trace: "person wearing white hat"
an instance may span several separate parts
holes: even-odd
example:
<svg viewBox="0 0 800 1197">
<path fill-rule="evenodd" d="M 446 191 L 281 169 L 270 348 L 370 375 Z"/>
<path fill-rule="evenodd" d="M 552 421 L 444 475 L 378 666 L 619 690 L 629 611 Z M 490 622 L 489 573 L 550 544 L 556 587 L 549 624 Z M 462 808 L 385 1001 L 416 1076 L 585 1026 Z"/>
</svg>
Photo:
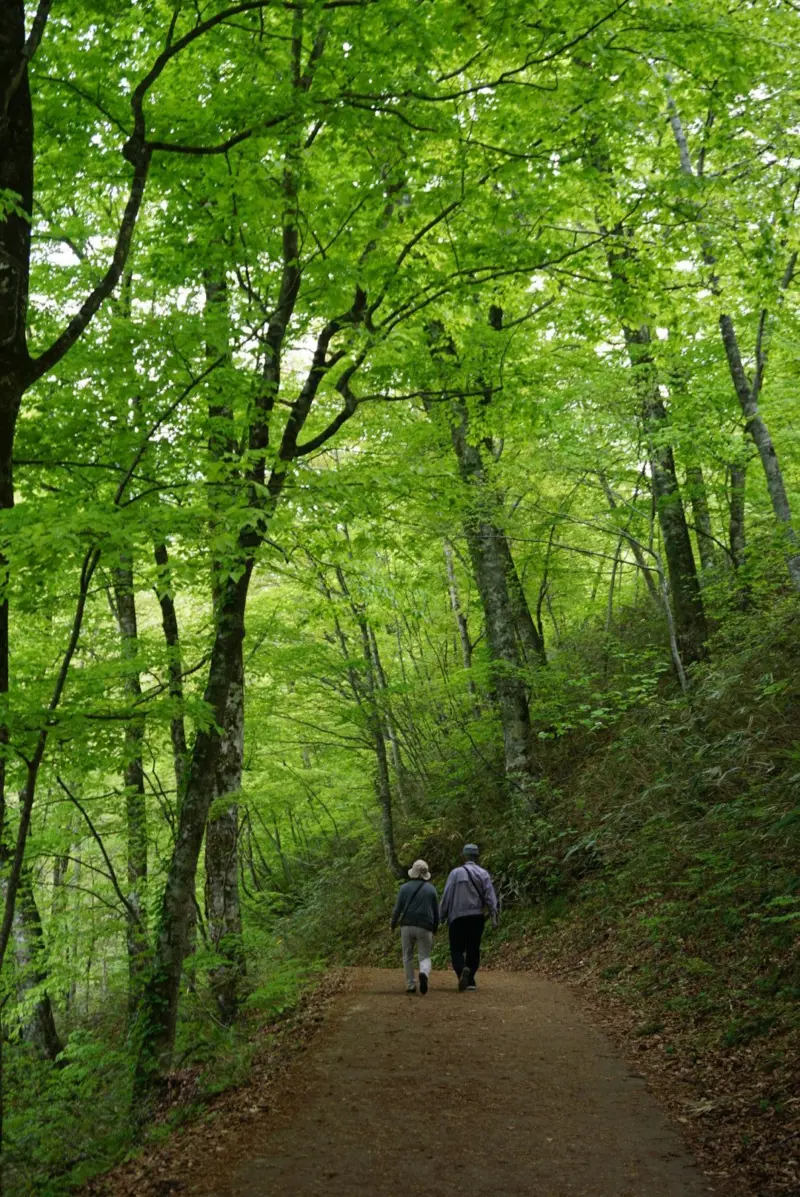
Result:
<svg viewBox="0 0 800 1197">
<path fill-rule="evenodd" d="M 418 858 L 408 871 L 410 881 L 404 883 L 399 890 L 391 921 L 392 931 L 400 923 L 401 930 L 402 954 L 408 993 L 415 993 L 417 989 L 414 966 L 414 951 L 416 946 L 419 962 L 419 988 L 421 995 L 427 993 L 431 968 L 431 954 L 433 939 L 440 922 L 438 895 L 436 889 L 430 882 L 431 874 L 426 862 Z"/>
</svg>

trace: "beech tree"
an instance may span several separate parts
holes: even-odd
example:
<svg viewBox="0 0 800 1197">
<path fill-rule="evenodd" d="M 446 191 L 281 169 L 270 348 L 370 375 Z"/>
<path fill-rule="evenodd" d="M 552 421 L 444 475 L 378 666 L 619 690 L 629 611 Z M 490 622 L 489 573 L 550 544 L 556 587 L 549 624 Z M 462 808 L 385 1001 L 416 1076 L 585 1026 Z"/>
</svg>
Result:
<svg viewBox="0 0 800 1197">
<path fill-rule="evenodd" d="M 553 786 L 543 763 L 550 746 L 577 729 L 588 736 L 675 686 L 693 696 L 722 635 L 798 587 L 793 498 L 799 468 L 794 434 L 797 213 L 794 12 L 604 3 L 410 10 L 398 0 L 148 6 L 120 13 L 102 5 L 4 3 L 0 19 L 0 695 L 1 986 L 9 1049 L 55 1059 L 101 1004 L 128 1011 L 125 1053 L 140 1119 L 188 1021 L 210 1008 L 228 1028 L 261 985 L 278 918 L 333 859 L 350 869 L 365 842 L 378 844 L 388 890 L 424 834 L 436 848 L 480 823 L 482 802 L 546 821 Z M 753 34 L 760 19 L 789 48 L 779 69 Z"/>
</svg>

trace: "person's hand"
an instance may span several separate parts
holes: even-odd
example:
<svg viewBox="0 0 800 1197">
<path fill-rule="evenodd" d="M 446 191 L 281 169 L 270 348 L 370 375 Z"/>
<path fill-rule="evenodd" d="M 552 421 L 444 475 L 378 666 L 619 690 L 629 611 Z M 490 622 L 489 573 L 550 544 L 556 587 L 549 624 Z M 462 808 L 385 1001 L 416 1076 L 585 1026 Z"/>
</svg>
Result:
<svg viewBox="0 0 800 1197">
<path fill-rule="evenodd" d="M 499 916 L 497 913 L 493 913 L 491 917 L 492 927 L 495 931 L 498 927 L 499 923 Z"/>
</svg>

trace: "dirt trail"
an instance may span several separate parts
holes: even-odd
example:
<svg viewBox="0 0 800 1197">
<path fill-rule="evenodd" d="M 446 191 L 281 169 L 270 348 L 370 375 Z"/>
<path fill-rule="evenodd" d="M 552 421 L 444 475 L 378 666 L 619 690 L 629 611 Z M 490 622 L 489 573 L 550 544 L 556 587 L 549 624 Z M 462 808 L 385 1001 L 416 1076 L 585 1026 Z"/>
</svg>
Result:
<svg viewBox="0 0 800 1197">
<path fill-rule="evenodd" d="M 291 1095 L 281 1113 L 269 1117 L 250 1141 L 251 1158 L 214 1190 L 219 1197 L 397 1197 L 415 1193 L 440 1197 L 696 1197 L 713 1192 L 646 1090 L 643 1080 L 631 1074 L 604 1038 L 587 1024 L 567 988 L 526 974 L 482 973 L 478 993 L 457 993 L 452 974 L 435 974 L 428 995 L 405 995 L 400 971 L 362 970 L 357 985 L 339 1000 L 324 1034 L 294 1075 Z"/>
</svg>

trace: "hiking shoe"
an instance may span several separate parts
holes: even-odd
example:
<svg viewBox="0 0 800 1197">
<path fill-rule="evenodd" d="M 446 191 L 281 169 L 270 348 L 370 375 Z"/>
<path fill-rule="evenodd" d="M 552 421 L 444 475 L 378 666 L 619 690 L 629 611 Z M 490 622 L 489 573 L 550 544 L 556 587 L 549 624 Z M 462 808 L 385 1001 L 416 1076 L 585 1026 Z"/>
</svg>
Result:
<svg viewBox="0 0 800 1197">
<path fill-rule="evenodd" d="M 406 992 L 410 994 L 416 993 L 416 984 L 411 985 L 407 985 Z"/>
<path fill-rule="evenodd" d="M 422 995 L 426 994 L 428 990 L 428 978 L 426 974 L 420 972 L 419 981 L 419 990 Z"/>
<path fill-rule="evenodd" d="M 469 968 L 465 966 L 460 975 L 458 983 L 458 989 L 461 993 L 466 990 L 470 984 L 471 980 L 471 972 Z"/>
<path fill-rule="evenodd" d="M 472 979 L 466 988 L 468 992 L 477 990 L 477 986 L 476 981 Z"/>
</svg>

